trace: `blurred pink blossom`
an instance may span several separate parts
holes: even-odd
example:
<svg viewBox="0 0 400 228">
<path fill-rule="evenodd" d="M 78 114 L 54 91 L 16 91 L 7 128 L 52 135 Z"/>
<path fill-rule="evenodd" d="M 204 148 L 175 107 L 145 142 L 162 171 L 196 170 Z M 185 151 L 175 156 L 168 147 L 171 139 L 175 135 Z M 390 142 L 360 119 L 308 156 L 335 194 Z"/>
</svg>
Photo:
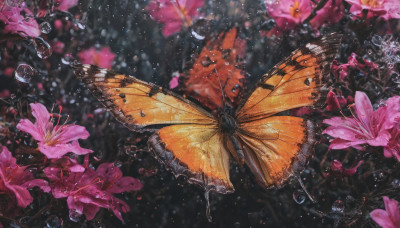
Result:
<svg viewBox="0 0 400 228">
<path fill-rule="evenodd" d="M 266 0 L 265 3 L 267 7 L 267 11 L 269 16 L 275 20 L 276 24 L 275 28 L 270 32 L 278 34 L 284 31 L 292 29 L 297 25 L 301 23 L 310 15 L 313 8 L 313 3 L 309 0 L 289 0 L 285 1 L 273 0 Z"/>
<path fill-rule="evenodd" d="M 193 19 L 198 18 L 198 9 L 202 7 L 204 3 L 204 0 L 155 0 L 150 2 L 146 8 L 149 12 L 152 18 L 159 23 L 164 24 L 162 31 L 163 35 L 167 37 L 181 30 L 182 26 L 187 27 L 193 24 Z"/>
<path fill-rule="evenodd" d="M 328 0 L 328 2 L 324 5 L 325 6 L 316 12 L 316 16 L 310 21 L 311 24 L 314 29 L 318 29 L 321 25 L 326 24 L 334 24 L 340 21 L 344 15 L 345 13 L 344 8 L 343 1 L 333 0 Z"/>
<path fill-rule="evenodd" d="M 400 212 L 399 208 L 398 203 L 396 200 L 388 198 L 387 196 L 384 196 L 383 199 L 384 200 L 385 210 L 381 209 L 377 209 L 373 210 L 370 214 L 371 218 L 380 226 L 383 228 L 399 228 L 400 226 Z"/>
<path fill-rule="evenodd" d="M 172 77 L 172 78 L 169 83 L 170 90 L 171 89 L 172 89 L 176 88 L 179 84 L 179 77 Z"/>
<path fill-rule="evenodd" d="M 44 172 L 51 182 L 52 193 L 55 198 L 67 198 L 67 203 L 71 213 L 72 212 L 85 215 L 87 220 L 92 220 L 101 207 L 112 210 L 117 217 L 122 221 L 123 220 L 121 212 L 125 213 L 130 210 L 129 206 L 123 201 L 113 196 L 114 193 L 121 193 L 127 191 L 136 191 L 142 188 L 140 181 L 132 177 L 124 177 L 120 169 L 111 163 L 102 163 L 96 171 L 88 168 L 83 172 L 72 172 L 65 175 L 59 175 L 56 170 L 49 168 L 45 168 Z"/>
<path fill-rule="evenodd" d="M 22 36 L 36 37 L 40 35 L 41 31 L 39 30 L 39 26 L 35 19 L 34 19 L 30 10 L 26 8 L 24 3 L 19 7 L 11 7 L 4 3 L 2 5 L 0 2 L 0 19 L 5 25 L 3 32 L 6 33 L 16 33 Z M 21 15 L 25 14 L 25 17 Z"/>
<path fill-rule="evenodd" d="M 346 1 L 352 5 L 350 9 L 350 13 L 357 16 L 362 16 L 362 11 L 364 10 L 368 10 L 367 18 L 370 18 L 375 16 L 379 16 L 387 20 L 393 18 L 399 19 L 400 17 L 400 5 L 398 0 L 344 0 Z"/>
<path fill-rule="evenodd" d="M 56 42 L 52 42 L 51 46 L 54 52 L 61 54 L 63 51 L 65 47 L 65 44 L 64 43 L 59 41 L 54 41 Z"/>
<path fill-rule="evenodd" d="M 28 170 L 26 166 L 20 166 L 16 164 L 16 160 L 11 153 L 7 148 L 3 146 L 0 153 L 0 194 L 4 194 L 8 195 L 11 201 L 17 201 L 17 206 L 24 208 L 32 203 L 33 199 L 28 190 L 36 186 L 43 190 L 45 192 L 50 192 L 50 188 L 46 180 L 40 179 L 35 179 L 32 173 Z M 13 204 L 9 204 L 10 206 Z"/>
<path fill-rule="evenodd" d="M 386 146 L 388 143 L 390 138 L 390 134 L 386 128 L 386 121 L 387 111 L 386 107 L 381 107 L 374 111 L 371 103 L 367 95 L 363 92 L 357 91 L 355 97 L 355 101 L 353 117 L 334 117 L 330 119 L 325 119 L 323 123 L 331 125 L 321 133 L 327 134 L 335 138 L 330 140 L 330 149 L 342 149 L 350 147 L 353 147 L 357 149 L 362 149 L 361 144 L 368 144 L 372 146 Z"/>
<path fill-rule="evenodd" d="M 60 158 L 68 152 L 72 152 L 76 154 L 81 155 L 93 152 L 93 151 L 89 149 L 81 148 L 77 139 L 84 139 L 88 138 L 89 134 L 84 127 L 72 124 L 70 125 L 59 125 L 59 123 L 53 126 L 51 115 L 47 110 L 45 106 L 39 103 L 35 104 L 31 103 L 30 106 L 32 110 L 32 114 L 36 120 L 34 125 L 29 119 L 21 119 L 17 126 L 17 129 L 31 134 L 34 139 L 38 141 L 39 150 L 49 158 Z"/>
<path fill-rule="evenodd" d="M 78 4 L 78 0 L 54 0 L 54 3 L 55 9 L 62 11 L 68 11 L 68 9 L 73 7 L 77 5 Z"/>
<path fill-rule="evenodd" d="M 363 161 L 359 161 L 357 165 L 347 169 L 344 168 L 342 163 L 341 162 L 337 160 L 333 160 L 331 163 L 331 170 L 334 172 L 339 173 L 346 176 L 350 176 L 355 174 L 359 166 L 363 164 Z"/>
<path fill-rule="evenodd" d="M 111 51 L 109 47 L 104 47 L 99 50 L 96 50 L 96 49 L 92 47 L 92 48 L 85 50 L 84 50 L 77 54 L 82 64 L 89 64 L 96 65 L 102 68 L 106 68 L 110 69 L 112 67 L 113 61 L 116 55 Z"/>
<path fill-rule="evenodd" d="M 353 52 L 348 58 L 348 63 L 339 65 L 338 64 L 336 60 L 334 60 L 332 66 L 332 70 L 334 74 L 338 79 L 342 81 L 348 76 L 350 69 L 354 69 L 358 70 L 364 74 L 365 75 L 366 75 L 370 72 L 378 69 L 378 65 L 370 61 L 363 59 L 360 61 L 357 60 L 357 55 Z"/>
</svg>

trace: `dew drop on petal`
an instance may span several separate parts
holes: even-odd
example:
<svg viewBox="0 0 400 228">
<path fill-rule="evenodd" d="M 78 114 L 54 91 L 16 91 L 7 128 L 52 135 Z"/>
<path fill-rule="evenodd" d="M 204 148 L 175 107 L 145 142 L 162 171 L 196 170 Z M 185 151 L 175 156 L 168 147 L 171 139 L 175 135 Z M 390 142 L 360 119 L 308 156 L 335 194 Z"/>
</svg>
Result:
<svg viewBox="0 0 400 228">
<path fill-rule="evenodd" d="M 338 212 L 343 213 L 345 208 L 345 206 L 343 202 L 344 201 L 338 200 L 336 200 L 332 205 L 332 209 L 331 207 L 332 212 Z"/>
<path fill-rule="evenodd" d="M 51 23 L 44 21 L 46 22 L 42 22 L 40 25 L 40 28 L 41 32 L 45 34 L 49 34 L 51 32 L 52 28 L 50 24 Z"/>
<path fill-rule="evenodd" d="M 34 77 L 35 73 L 34 69 L 29 65 L 25 64 L 20 64 L 15 71 L 15 78 L 20 82 L 25 83 L 29 83 L 32 78 Z"/>
<path fill-rule="evenodd" d="M 293 199 L 297 204 L 301 204 L 305 202 L 306 198 L 306 196 L 305 192 L 301 189 L 298 189 L 294 191 L 293 194 Z"/>
<path fill-rule="evenodd" d="M 47 43 L 44 39 L 40 37 L 35 37 L 33 41 L 38 57 L 42 59 L 46 59 L 51 56 L 52 52 L 52 50 L 50 44 Z"/>
</svg>

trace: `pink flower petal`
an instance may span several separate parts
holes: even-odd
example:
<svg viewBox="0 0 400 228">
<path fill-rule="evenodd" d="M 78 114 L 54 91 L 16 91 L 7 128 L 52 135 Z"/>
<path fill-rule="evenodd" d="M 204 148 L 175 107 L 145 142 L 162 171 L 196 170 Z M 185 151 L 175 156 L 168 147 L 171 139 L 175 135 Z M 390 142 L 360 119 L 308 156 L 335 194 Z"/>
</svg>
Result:
<svg viewBox="0 0 400 228">
<path fill-rule="evenodd" d="M 43 140 L 44 136 L 44 132 L 43 131 L 39 131 L 38 129 L 30 120 L 26 119 L 21 119 L 17 126 L 16 127 L 18 130 L 23 131 L 31 135 L 35 140 L 39 141 Z"/>
<path fill-rule="evenodd" d="M 86 129 L 85 127 L 77 125 L 64 125 L 62 126 L 62 130 L 59 135 L 58 133 L 57 140 L 61 143 L 65 143 L 78 140 L 79 139 L 86 139 L 88 138 L 90 134 L 89 133 Z"/>
</svg>

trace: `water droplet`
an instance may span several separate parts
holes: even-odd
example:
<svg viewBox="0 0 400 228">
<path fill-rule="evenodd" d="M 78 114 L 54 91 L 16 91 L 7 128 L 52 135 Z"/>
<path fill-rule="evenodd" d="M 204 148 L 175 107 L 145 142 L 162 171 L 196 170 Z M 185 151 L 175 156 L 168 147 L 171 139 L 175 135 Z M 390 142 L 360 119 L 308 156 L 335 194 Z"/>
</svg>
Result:
<svg viewBox="0 0 400 228">
<path fill-rule="evenodd" d="M 203 56 L 201 60 L 201 64 L 205 67 L 207 67 L 211 65 L 211 64 L 215 64 L 215 60 L 214 63 L 209 56 Z"/>
<path fill-rule="evenodd" d="M 269 19 L 262 24 L 261 27 L 262 30 L 271 30 L 276 24 L 275 20 L 271 18 L 272 19 Z"/>
<path fill-rule="evenodd" d="M 118 161 L 116 162 L 114 162 L 114 166 L 119 168 L 122 167 L 122 162 Z"/>
<path fill-rule="evenodd" d="M 15 71 L 15 78 L 20 82 L 25 83 L 29 83 L 32 78 L 34 77 L 35 73 L 34 69 L 29 65 L 25 64 L 20 64 Z"/>
<path fill-rule="evenodd" d="M 49 228 L 61 228 L 62 226 L 62 221 L 55 215 L 51 215 L 46 219 L 45 223 L 46 221 L 46 227 Z"/>
<path fill-rule="evenodd" d="M 391 183 L 392 187 L 395 188 L 400 188 L 400 180 L 398 179 L 394 179 Z"/>
<path fill-rule="evenodd" d="M 293 194 L 293 199 L 297 204 L 301 204 L 305 202 L 306 198 L 306 196 L 305 192 L 301 189 L 298 189 L 294 191 Z"/>
<path fill-rule="evenodd" d="M 46 59 L 51 56 L 52 52 L 51 46 L 42 38 L 40 37 L 35 37 L 33 41 L 35 48 L 37 52 L 38 57 L 42 59 Z"/>
<path fill-rule="evenodd" d="M 71 55 L 73 54 L 66 54 L 65 56 L 61 58 L 61 62 L 66 65 L 68 65 L 72 63 L 73 63 L 74 59 L 75 60 L 73 56 Z"/>
<path fill-rule="evenodd" d="M 226 66 L 230 65 L 230 63 L 226 61 L 225 64 Z"/>
<path fill-rule="evenodd" d="M 338 200 L 336 200 L 332 205 L 332 212 L 336 212 L 343 213 L 345 208 L 345 206 L 343 202 L 344 201 Z"/>
<path fill-rule="evenodd" d="M 211 26 L 210 21 L 202 19 L 201 19 L 197 21 L 192 27 L 191 33 L 194 38 L 198 40 L 204 40 L 208 33 L 209 35 L 211 28 Z"/>
<path fill-rule="evenodd" d="M 51 32 L 52 28 L 50 24 L 51 23 L 44 21 L 46 22 L 42 22 L 40 25 L 40 28 L 41 32 L 45 34 L 49 34 Z"/>
<path fill-rule="evenodd" d="M 82 215 L 75 210 L 69 210 L 69 219 L 74 222 L 78 222 L 80 220 L 81 216 Z"/>
<path fill-rule="evenodd" d="M 77 28 L 78 28 L 82 30 L 84 30 L 86 27 L 86 25 L 80 22 L 76 22 L 75 24 Z"/>
<path fill-rule="evenodd" d="M 204 40 L 205 38 L 205 36 L 201 35 L 198 33 L 193 29 L 192 29 L 191 33 L 193 36 L 194 37 L 199 40 Z"/>
</svg>

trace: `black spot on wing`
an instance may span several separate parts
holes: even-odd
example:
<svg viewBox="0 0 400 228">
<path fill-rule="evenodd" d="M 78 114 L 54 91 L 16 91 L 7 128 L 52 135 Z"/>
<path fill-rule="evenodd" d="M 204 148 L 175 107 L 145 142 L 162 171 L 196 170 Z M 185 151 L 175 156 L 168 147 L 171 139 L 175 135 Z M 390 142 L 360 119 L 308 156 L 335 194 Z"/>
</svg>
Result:
<svg viewBox="0 0 400 228">
<path fill-rule="evenodd" d="M 267 83 L 259 85 L 264 89 L 266 89 L 271 90 L 271 91 L 275 89 L 275 86 L 274 86 L 270 84 L 265 84 Z"/>
</svg>

